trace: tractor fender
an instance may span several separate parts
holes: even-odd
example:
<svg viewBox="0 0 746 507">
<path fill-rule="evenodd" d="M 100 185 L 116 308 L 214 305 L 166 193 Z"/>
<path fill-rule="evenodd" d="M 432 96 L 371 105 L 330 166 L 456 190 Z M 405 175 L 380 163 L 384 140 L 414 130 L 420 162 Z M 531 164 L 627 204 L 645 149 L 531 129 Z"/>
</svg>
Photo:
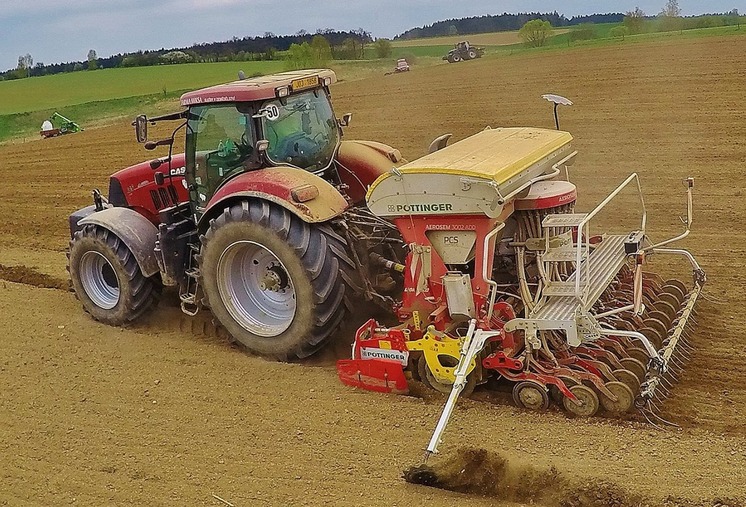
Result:
<svg viewBox="0 0 746 507">
<path fill-rule="evenodd" d="M 214 218 L 235 201 L 247 198 L 258 198 L 274 203 L 285 208 L 307 223 L 318 223 L 325 222 L 341 214 L 348 206 L 347 201 L 333 185 L 315 174 L 298 168 L 286 166 L 278 166 L 239 174 L 224 184 L 213 196 L 208 203 L 204 212 L 198 223 L 198 231 L 204 231 L 210 219 Z"/>
<path fill-rule="evenodd" d="M 346 191 L 354 203 L 363 202 L 369 186 L 381 175 L 389 171 L 403 160 L 399 150 L 378 142 L 349 140 L 351 141 L 341 141 L 336 160 L 340 179 L 349 187 Z"/>
<path fill-rule="evenodd" d="M 148 278 L 160 272 L 154 251 L 158 232 L 157 228 L 146 218 L 137 212 L 125 207 L 112 207 L 91 214 L 79 221 L 78 226 L 89 224 L 100 226 L 115 234 L 128 248 L 134 256 L 143 275 Z"/>
</svg>

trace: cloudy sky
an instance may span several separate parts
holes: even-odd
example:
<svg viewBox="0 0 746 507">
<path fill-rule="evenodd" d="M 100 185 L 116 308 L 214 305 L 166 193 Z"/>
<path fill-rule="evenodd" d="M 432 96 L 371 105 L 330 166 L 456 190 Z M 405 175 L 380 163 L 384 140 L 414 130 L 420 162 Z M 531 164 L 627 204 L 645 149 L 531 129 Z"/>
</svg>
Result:
<svg viewBox="0 0 746 507">
<path fill-rule="evenodd" d="M 303 29 L 312 32 L 319 28 L 349 29 L 364 28 L 377 37 L 391 37 L 407 29 L 444 19 L 507 12 L 556 11 L 567 16 L 608 12 L 626 12 L 639 5 L 648 15 L 660 12 L 666 0 L 513 0 L 500 1 L 472 0 L 467 2 L 450 0 L 384 0 L 366 1 L 344 0 L 3 0 L 0 12 L 0 70 L 15 68 L 20 55 L 31 54 L 35 63 L 42 62 L 46 64 L 85 60 L 90 49 L 94 49 L 100 57 L 142 49 L 155 49 L 187 46 L 194 43 L 220 41 L 236 37 L 260 35 L 268 31 L 278 34 L 291 34 Z M 678 0 L 684 15 L 729 11 L 734 8 L 746 13 L 746 0 Z"/>
</svg>

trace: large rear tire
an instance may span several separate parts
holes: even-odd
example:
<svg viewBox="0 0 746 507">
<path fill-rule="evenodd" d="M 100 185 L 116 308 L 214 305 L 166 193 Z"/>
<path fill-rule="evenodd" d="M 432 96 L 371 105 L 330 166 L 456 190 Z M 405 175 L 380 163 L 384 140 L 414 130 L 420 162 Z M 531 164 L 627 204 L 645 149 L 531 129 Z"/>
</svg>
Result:
<svg viewBox="0 0 746 507">
<path fill-rule="evenodd" d="M 341 324 L 348 308 L 346 272 L 355 266 L 345 254 L 345 241 L 327 226 L 306 223 L 283 208 L 259 199 L 234 204 L 212 221 L 206 233 L 201 239 L 202 246 L 198 260 L 206 303 L 218 320 L 236 340 L 253 353 L 282 360 L 306 357 L 318 350 Z"/>
<path fill-rule="evenodd" d="M 159 298 L 161 286 L 159 281 L 153 278 L 147 278 L 143 275 L 133 254 L 120 238 L 105 228 L 88 224 L 74 234 L 68 253 L 68 268 L 73 288 L 84 309 L 96 320 L 111 325 L 122 325 L 130 323 L 155 306 Z"/>
</svg>

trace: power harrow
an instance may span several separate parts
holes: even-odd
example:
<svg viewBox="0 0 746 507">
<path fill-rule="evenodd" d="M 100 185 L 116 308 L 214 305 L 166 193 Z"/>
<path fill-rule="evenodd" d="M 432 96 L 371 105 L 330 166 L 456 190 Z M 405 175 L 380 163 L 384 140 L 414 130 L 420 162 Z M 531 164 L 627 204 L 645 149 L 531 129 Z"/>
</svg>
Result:
<svg viewBox="0 0 746 507">
<path fill-rule="evenodd" d="M 402 298 L 393 308 L 400 324 L 389 328 L 371 319 L 357 331 L 351 359 L 338 361 L 338 374 L 345 384 L 375 391 L 406 393 L 411 377 L 449 396 L 426 452 L 434 453 L 459 396 L 469 395 L 478 385 L 510 384 L 516 405 L 533 410 L 545 410 L 553 403 L 575 417 L 591 417 L 601 410 L 616 416 L 638 409 L 651 423 L 662 422 L 658 410 L 691 350 L 687 340 L 694 322 L 693 312 L 706 276 L 690 252 L 669 246 L 688 235 L 692 221 L 692 178 L 686 179 L 687 211 L 682 235 L 660 242 L 651 241 L 646 230 L 647 214 L 638 175 L 632 174 L 589 213 L 575 213 L 576 187 L 560 174 L 576 157 L 569 132 L 536 128 L 489 128 L 454 144 L 434 143 L 428 155 L 383 174 L 370 186 L 366 199 L 371 212 L 394 223 L 408 249 L 404 265 L 389 261 L 389 268 L 402 276 Z M 639 202 L 639 222 L 621 234 L 591 234 L 590 223 L 624 189 L 636 191 Z M 665 279 L 645 269 L 649 256 L 683 257 L 692 265 L 691 283 Z M 412 477 L 415 482 L 426 482 L 422 469 L 415 469 Z M 570 103 L 561 97 L 546 96 L 557 105 Z"/>
</svg>

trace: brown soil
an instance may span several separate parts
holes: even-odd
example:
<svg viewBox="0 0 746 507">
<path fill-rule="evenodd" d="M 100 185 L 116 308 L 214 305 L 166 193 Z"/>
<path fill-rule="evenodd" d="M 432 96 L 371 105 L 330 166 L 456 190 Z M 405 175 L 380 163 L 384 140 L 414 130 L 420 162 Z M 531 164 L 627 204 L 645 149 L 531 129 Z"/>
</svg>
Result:
<svg viewBox="0 0 746 507">
<path fill-rule="evenodd" d="M 15 282 L 42 288 L 63 289 L 69 288 L 69 280 L 56 278 L 23 265 L 13 266 L 5 266 L 0 263 L 0 280 Z"/>
<path fill-rule="evenodd" d="M 449 131 L 458 139 L 486 126 L 551 125 L 551 107 L 539 96 L 550 91 L 573 98 L 575 106 L 560 110 L 561 126 L 574 134 L 581 157 L 569 172 L 579 187 L 579 209 L 589 209 L 634 170 L 641 174 L 651 233 L 661 239 L 680 231 L 684 200 L 683 177 L 696 177 L 695 221 L 691 236 L 681 244 L 693 252 L 710 277 L 706 292 L 714 298 L 701 304 L 694 344 L 697 351 L 663 412 L 683 429 L 662 431 L 637 422 L 571 420 L 560 412 L 528 413 L 503 402 L 489 403 L 467 400 L 459 404 L 433 465 L 469 470 L 443 489 L 406 484 L 401 471 L 419 460 L 441 409 L 441 397 L 388 396 L 353 390 L 338 383 L 332 364 L 351 334 L 307 365 L 271 363 L 242 353 L 216 331 L 207 315 L 193 321 L 181 315 L 173 298 L 166 297 L 156 312 L 126 330 L 93 323 L 73 297 L 64 284 L 68 212 L 89 204 L 91 187 L 106 188 L 109 173 L 149 156 L 135 142 L 128 121 L 67 136 L 0 147 L 0 215 L 0 327 L 4 330 L 0 355 L 0 505 L 224 505 L 214 494 L 236 505 L 517 505 L 575 506 L 608 505 L 742 505 L 746 494 L 746 360 L 741 344 L 746 326 L 742 305 L 746 267 L 742 172 L 746 162 L 746 106 L 742 98 L 746 72 L 746 36 L 689 40 L 674 37 L 651 43 L 483 59 L 454 66 L 445 64 L 393 76 L 337 85 L 333 93 L 338 114 L 352 110 L 356 115 L 346 137 L 380 140 L 399 147 L 409 159 L 421 155 L 432 138 Z M 633 226 L 638 206 L 632 194 L 626 195 L 598 222 L 597 231 Z M 689 277 L 686 265 L 661 258 L 656 267 L 667 276 Z"/>
</svg>

